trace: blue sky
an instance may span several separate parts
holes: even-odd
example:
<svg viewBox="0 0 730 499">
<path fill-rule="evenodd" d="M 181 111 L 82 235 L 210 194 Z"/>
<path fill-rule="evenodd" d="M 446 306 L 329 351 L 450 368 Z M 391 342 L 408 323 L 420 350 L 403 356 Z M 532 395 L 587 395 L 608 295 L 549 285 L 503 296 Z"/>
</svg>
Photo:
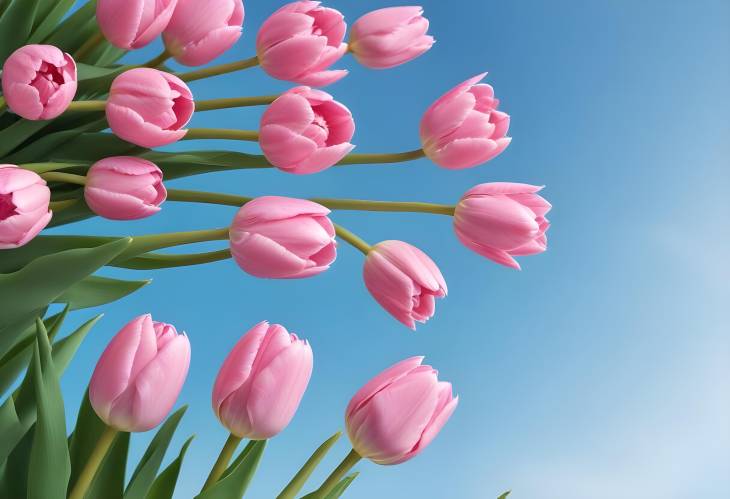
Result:
<svg viewBox="0 0 730 499">
<path fill-rule="evenodd" d="M 274 497 L 318 443 L 343 426 L 343 410 L 352 393 L 378 371 L 407 356 L 424 354 L 461 397 L 460 406 L 439 437 L 417 458 L 396 468 L 359 464 L 360 476 L 348 492 L 347 498 L 487 499 L 511 488 L 516 499 L 717 498 L 730 496 L 730 348 L 727 313 L 729 188 L 730 68 L 728 60 L 730 4 L 723 0 L 684 2 L 611 0 L 606 2 L 465 0 L 460 2 L 422 1 L 438 42 L 423 58 L 389 71 L 367 71 L 348 58 L 342 63 L 352 74 L 326 90 L 352 109 L 357 125 L 357 152 L 393 152 L 415 148 L 419 116 L 436 97 L 467 78 L 485 70 L 512 122 L 513 143 L 504 154 L 483 167 L 457 172 L 442 170 L 426 160 L 401 165 L 351 166 L 304 177 L 270 171 L 217 174 L 171 182 L 170 186 L 251 195 L 269 194 L 453 202 L 472 185 L 493 180 L 546 184 L 544 194 L 553 204 L 548 253 L 522 259 L 522 273 L 498 266 L 460 247 L 445 216 L 337 212 L 332 217 L 372 242 L 396 237 L 421 247 L 441 266 L 449 285 L 450 297 L 438 303 L 436 317 L 414 334 L 386 315 L 368 295 L 361 281 L 362 254 L 343 243 L 334 268 L 317 278 L 295 281 L 262 281 L 246 275 L 230 261 L 192 268 L 157 272 L 107 271 L 106 275 L 155 279 L 149 287 L 103 310 L 106 314 L 62 380 L 68 414 L 72 420 L 96 359 L 111 336 L 133 316 L 147 312 L 188 332 L 193 348 L 192 367 L 180 401 L 191 404 L 170 455 L 191 432 L 197 434 L 183 469 L 178 498 L 189 497 L 198 490 L 225 437 L 210 408 L 210 391 L 220 362 L 242 333 L 262 319 L 280 323 L 312 342 L 316 361 L 313 379 L 293 423 L 270 444 L 249 493 L 254 498 Z M 67 233 L 136 234 L 226 226 L 235 212 L 230 208 L 168 203 L 160 215 L 130 224 L 95 219 L 53 231 Z M 254 70 L 190 84 L 197 98 L 269 94 L 289 87 Z M 281 2 L 248 2 L 243 40 L 217 63 L 251 56 L 257 27 Z M 195 127 L 255 128 L 260 109 L 199 113 L 192 122 Z M 367 11 L 394 3 L 374 0 L 367 2 L 330 1 L 352 21 Z M 252 144 L 209 141 L 176 145 L 173 149 L 221 148 L 254 151 Z M 312 480 L 316 485 L 349 449 L 343 438 Z M 152 434 L 135 436 L 133 454 L 139 457 Z M 143 62 L 160 50 L 158 44 L 127 58 Z M 78 323 L 98 311 L 75 313 Z"/>
</svg>

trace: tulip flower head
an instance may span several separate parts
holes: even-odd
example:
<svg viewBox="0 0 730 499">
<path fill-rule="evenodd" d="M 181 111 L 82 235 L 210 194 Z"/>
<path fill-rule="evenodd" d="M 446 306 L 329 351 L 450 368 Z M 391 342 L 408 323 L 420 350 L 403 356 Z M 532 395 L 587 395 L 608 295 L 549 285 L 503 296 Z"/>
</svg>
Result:
<svg viewBox="0 0 730 499">
<path fill-rule="evenodd" d="M 109 426 L 121 431 L 134 432 L 148 431 L 161 423 L 173 407 L 183 386 L 188 371 L 190 359 L 190 344 L 186 334 L 178 334 L 172 325 L 153 321 L 150 315 L 143 315 L 132 320 L 113 338 L 98 361 L 89 385 L 89 399 L 97 415 Z"/>
<path fill-rule="evenodd" d="M 28 120 L 48 120 L 58 117 L 67 109 L 77 90 L 77 70 L 75 62 L 70 55 L 51 45 L 26 45 L 13 52 L 4 63 L 2 75 L 2 91 L 8 107 L 11 111 Z"/>
<path fill-rule="evenodd" d="M 449 169 L 460 169 L 469 168 L 487 162 L 504 151 L 512 139 L 506 136 L 509 127 L 510 117 L 505 113 L 497 110 L 499 102 L 494 96 L 494 89 L 488 84 L 478 84 L 487 74 L 483 73 L 459 85 L 444 95 L 431 105 L 422 118 L 420 132 L 423 149 L 426 155 L 439 166 Z"/>
<path fill-rule="evenodd" d="M 273 102 L 264 113 L 261 120 L 259 143 L 268 161 L 283 171 L 298 174 L 309 174 L 319 172 L 336 164 L 355 147 L 350 141 L 354 134 L 355 124 L 350 112 L 345 106 L 334 100 L 332 96 L 325 92 L 307 87 L 296 87 L 284 93 Z"/>
<path fill-rule="evenodd" d="M 313 361 L 312 349 L 307 341 L 287 332 L 283 326 L 261 322 L 244 335 L 229 354 L 223 364 L 216 379 L 212 397 L 213 410 L 220 421 L 234 436 L 256 440 L 268 439 L 281 432 L 291 421 L 300 403 L 312 373 Z"/>
<path fill-rule="evenodd" d="M 452 384 L 438 380 L 438 372 L 430 366 L 422 365 L 423 357 L 413 357 L 400 362 L 382 372 L 357 392 L 348 405 L 345 418 L 348 434 L 354 449 L 359 455 L 381 465 L 399 464 L 412 458 L 421 452 L 435 437 L 451 416 L 458 404 L 458 397 L 452 396 Z"/>
<path fill-rule="evenodd" d="M 45 182 L 37 173 L 8 164 L 0 164 L 0 249 L 11 249 L 25 245 L 37 235 L 51 221 L 52 214 L 49 209 L 50 191 Z"/>
<path fill-rule="evenodd" d="M 298 199 L 275 196 L 263 196 L 246 203 L 237 213 L 230 228 L 230 242 L 233 258 L 243 270 L 252 275 L 265 278 L 301 278 L 316 275 L 328 269 L 336 257 L 335 229 L 328 217 L 330 210 L 314 202 Z"/>
<path fill-rule="evenodd" d="M 503 265 L 520 270 L 520 265 L 513 257 L 537 254 L 545 251 L 547 247 L 546 232 L 550 225 L 545 215 L 551 210 L 551 204 L 537 194 L 543 187 L 516 183 L 499 182 L 480 184 L 466 192 L 456 207 L 454 215 L 454 229 L 459 240 L 466 246 L 477 253 Z"/>
<path fill-rule="evenodd" d="M 100 29 L 104 36 L 112 45 L 125 50 L 139 49 L 147 45 L 160 35 L 167 26 L 176 8 L 178 0 L 98 0 L 96 11 L 96 16 Z"/>
<path fill-rule="evenodd" d="M 113 133 L 122 139 L 139 146 L 149 148 L 163 146 L 180 140 L 187 132 L 184 127 L 193 115 L 195 105 L 191 91 L 185 83 L 174 75 L 151 68 L 136 68 L 125 72 L 115 78 L 111 86 L 109 98 L 106 105 L 107 120 Z"/>
<path fill-rule="evenodd" d="M 347 44 L 343 42 L 346 31 L 346 26 L 343 15 L 335 9 L 321 7 L 318 1 L 303 0 L 289 3 L 278 10 L 265 21 L 258 32 L 256 43 L 257 54 L 261 67 L 272 77 L 304 85 L 323 86 L 331 84 L 347 75 L 347 70 L 329 70 L 328 68 L 343 56 L 347 51 Z"/>
<path fill-rule="evenodd" d="M 244 8 L 242 0 L 178 0 L 178 4 L 170 22 L 163 34 L 166 49 L 170 52 L 177 62 L 189 66 L 205 65 L 232 47 L 241 36 L 244 17 Z"/>
<path fill-rule="evenodd" d="M 423 15 L 423 8 L 415 6 L 404 6 L 402 7 L 390 7 L 369 12 L 357 20 L 352 26 L 349 45 L 349 49 L 360 63 L 367 67 L 375 69 L 385 69 L 403 64 L 421 55 L 431 48 L 435 41 L 433 37 L 427 34 L 429 22 Z"/>
<path fill-rule="evenodd" d="M 378 303 L 395 318 L 415 331 L 416 322 L 424 323 L 435 314 L 435 299 L 445 297 L 447 293 L 446 283 L 438 267 L 427 255 L 417 248 L 405 242 L 392 240 L 382 242 L 373 247 L 366 257 L 363 274 L 366 287 Z"/>
<path fill-rule="evenodd" d="M 102 159 L 96 163 L 89 169 L 84 192 L 86 203 L 93 212 L 108 219 L 119 220 L 130 220 L 144 218 L 157 213 L 160 209 L 160 205 L 165 201 L 167 193 L 162 181 L 163 175 L 161 170 L 152 162 L 136 157 L 119 156 Z"/>
</svg>

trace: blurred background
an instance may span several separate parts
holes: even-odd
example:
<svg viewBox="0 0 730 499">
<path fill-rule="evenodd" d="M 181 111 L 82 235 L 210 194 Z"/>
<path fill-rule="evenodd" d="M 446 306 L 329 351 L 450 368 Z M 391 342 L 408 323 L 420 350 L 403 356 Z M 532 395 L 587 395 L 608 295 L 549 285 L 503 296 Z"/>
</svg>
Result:
<svg viewBox="0 0 730 499">
<path fill-rule="evenodd" d="M 197 435 L 184 464 L 177 496 L 186 499 L 197 493 L 226 436 L 210 409 L 210 391 L 219 366 L 240 335 L 262 319 L 279 323 L 311 341 L 315 354 L 314 376 L 294 421 L 269 446 L 249 492 L 250 498 L 273 498 L 320 442 L 343 425 L 343 411 L 351 395 L 375 373 L 403 358 L 422 353 L 461 396 L 460 406 L 440 435 L 421 456 L 396 468 L 360 463 L 361 474 L 345 495 L 349 498 L 490 499 L 511 488 L 515 499 L 730 498 L 730 343 L 728 322 L 730 145 L 730 3 L 725 0 L 670 1 L 662 0 L 551 1 L 423 0 L 437 43 L 430 52 L 409 64 L 387 71 L 365 70 L 347 56 L 340 65 L 352 74 L 326 90 L 351 109 L 357 122 L 357 152 L 395 152 L 417 148 L 419 116 L 434 99 L 460 82 L 484 70 L 511 118 L 513 142 L 506 152 L 483 167 L 457 172 L 440 169 L 425 159 L 408 164 L 341 167 L 313 176 L 292 176 L 273 170 L 220 173 L 170 182 L 170 186 L 248 195 L 324 196 L 454 203 L 470 186 L 491 180 L 545 184 L 544 196 L 553 203 L 548 253 L 521 259 L 523 272 L 503 268 L 468 251 L 454 239 L 449 218 L 435 215 L 335 212 L 332 217 L 372 243 L 395 237 L 423 248 L 439 264 L 449 284 L 450 297 L 437 303 L 436 317 L 413 333 L 392 319 L 370 298 L 361 281 L 362 254 L 342 242 L 336 265 L 320 277 L 298 281 L 270 281 L 251 278 L 230 261 L 161 272 L 107 271 L 107 275 L 130 279 L 152 277 L 154 283 L 104 310 L 105 317 L 86 341 L 62 382 L 71 424 L 98 356 L 114 333 L 132 317 L 147 312 L 188 332 L 193 346 L 192 368 L 179 402 L 191 404 L 166 461 L 190 433 Z M 132 224 L 93 219 L 52 232 L 127 235 L 228 226 L 235 209 L 168 202 L 161 214 Z M 197 98 L 272 94 L 289 87 L 255 69 L 190 84 Z M 251 57 L 258 25 L 284 2 L 248 1 L 243 40 L 216 63 Z M 256 128 L 261 109 L 198 113 L 194 127 Z M 331 1 L 352 22 L 369 10 L 394 5 L 393 1 Z M 317 485 L 350 449 L 343 437 L 316 474 L 307 490 Z M 248 143 L 207 141 L 182 143 L 171 149 L 256 149 Z M 161 51 L 159 43 L 127 57 L 128 62 L 142 62 Z M 132 452 L 138 459 L 152 435 L 135 435 Z M 78 323 L 99 310 L 73 314 Z"/>
</svg>

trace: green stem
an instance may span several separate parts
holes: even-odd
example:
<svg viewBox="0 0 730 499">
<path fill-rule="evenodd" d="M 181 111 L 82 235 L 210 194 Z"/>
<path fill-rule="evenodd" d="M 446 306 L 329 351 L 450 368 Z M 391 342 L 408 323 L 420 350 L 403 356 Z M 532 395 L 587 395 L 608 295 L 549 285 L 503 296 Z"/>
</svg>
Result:
<svg viewBox="0 0 730 499">
<path fill-rule="evenodd" d="M 230 140 L 253 141 L 258 141 L 259 135 L 258 131 L 248 130 L 226 129 L 190 128 L 182 140 L 203 139 L 217 139 Z"/>
<path fill-rule="evenodd" d="M 184 73 L 177 74 L 178 77 L 187 82 L 225 74 L 253 67 L 259 65 L 259 61 L 257 56 L 255 56 L 250 58 L 230 63 L 213 66 L 205 68 Z"/>
<path fill-rule="evenodd" d="M 334 224 L 337 236 L 338 236 L 356 248 L 366 255 L 369 253 L 372 248 L 368 243 L 352 232 L 342 226 L 338 224 Z"/>
<path fill-rule="evenodd" d="M 209 475 L 201 491 L 202 492 L 209 488 L 219 480 L 221 476 L 227 468 L 235 451 L 242 439 L 232 434 L 230 434 L 221 451 L 216 462 L 211 470 Z"/>
<path fill-rule="evenodd" d="M 86 185 L 86 177 L 80 175 L 72 174 L 61 172 L 52 171 L 50 172 L 42 173 L 41 176 L 45 181 L 51 181 L 75 184 L 80 185 Z"/>
<path fill-rule="evenodd" d="M 425 152 L 421 149 L 418 149 L 399 153 L 387 153 L 349 154 L 342 159 L 337 165 L 361 164 L 390 163 L 404 162 L 419 159 L 425 156 Z"/>
<path fill-rule="evenodd" d="M 105 39 L 102 33 L 98 31 L 88 39 L 84 43 L 74 54 L 74 60 L 79 61 L 92 53 L 95 48 L 102 43 Z"/>
<path fill-rule="evenodd" d="M 341 437 L 341 432 L 337 432 L 318 447 L 298 472 L 277 497 L 276 499 L 294 499 L 318 465 L 330 449 L 337 441 Z"/>
<path fill-rule="evenodd" d="M 100 465 L 110 448 L 118 432 L 113 428 L 106 426 L 103 432 L 97 440 L 94 448 L 68 497 L 70 499 L 83 499 Z"/>
<path fill-rule="evenodd" d="M 329 476 L 321 486 L 313 494 L 314 497 L 318 499 L 324 498 L 340 481 L 347 473 L 351 468 L 361 460 L 361 457 L 353 448 L 338 466 Z"/>
<path fill-rule="evenodd" d="M 113 263 L 109 264 L 114 267 L 138 270 L 152 270 L 196 265 L 215 262 L 231 258 L 231 253 L 229 248 L 221 250 L 208 252 L 188 254 L 172 254 L 150 253 L 143 254 L 118 263 Z"/>
<path fill-rule="evenodd" d="M 172 57 L 172 55 L 166 48 L 157 56 L 148 61 L 140 66 L 141 67 L 156 68 L 164 64 L 168 59 Z"/>
<path fill-rule="evenodd" d="M 111 263 L 116 264 L 137 256 L 164 248 L 188 244 L 228 239 L 228 228 L 226 228 L 170 233 L 156 234 L 133 237 L 132 243 L 118 256 Z"/>
<path fill-rule="evenodd" d="M 6 108 L 6 100 L 3 98 L 5 97 L 0 96 L 0 113 L 4 112 Z"/>
<path fill-rule="evenodd" d="M 78 201 L 78 199 L 69 199 L 67 200 L 53 201 L 49 203 L 49 208 L 52 212 L 56 213 L 76 204 Z"/>
<path fill-rule="evenodd" d="M 223 205 L 239 207 L 242 206 L 254 198 L 248 197 L 224 194 L 208 192 L 177 189 L 167 189 L 167 200 L 174 201 L 191 202 Z"/>
<path fill-rule="evenodd" d="M 93 112 L 104 111 L 106 107 L 106 101 L 98 100 L 89 100 L 87 101 L 74 101 L 70 103 L 66 110 L 66 111 L 87 112 Z"/>
<path fill-rule="evenodd" d="M 55 170 L 62 169 L 77 167 L 88 166 L 83 163 L 67 163 L 45 162 L 41 162 L 39 163 L 30 163 L 18 164 L 21 168 L 33 171 L 39 174 Z"/>
<path fill-rule="evenodd" d="M 246 97 L 230 98 L 223 98 L 197 101 L 195 104 L 195 111 L 204 111 L 230 108 L 266 105 L 270 104 L 280 96 L 278 95 L 269 95 L 265 96 Z"/>
</svg>

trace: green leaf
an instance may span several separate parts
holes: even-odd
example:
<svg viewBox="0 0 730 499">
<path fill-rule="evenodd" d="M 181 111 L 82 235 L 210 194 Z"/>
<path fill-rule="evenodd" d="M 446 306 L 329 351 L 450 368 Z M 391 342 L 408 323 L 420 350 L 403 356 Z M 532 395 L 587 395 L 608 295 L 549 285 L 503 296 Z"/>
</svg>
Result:
<svg viewBox="0 0 730 499">
<path fill-rule="evenodd" d="M 18 48 L 25 44 L 29 37 L 32 29 L 39 1 L 40 0 L 13 0 L 0 17 L 0 64 L 4 63 L 8 56 Z"/>
<path fill-rule="evenodd" d="M 37 340 L 31 366 L 37 409 L 37 419 L 34 438 L 29 462 L 27 499 L 64 499 L 70 473 L 70 463 L 66 437 L 65 414 L 58 373 L 54 365 L 51 348 L 43 321 L 37 319 Z"/>
<path fill-rule="evenodd" d="M 51 155 L 62 145 L 85 133 L 107 127 L 105 119 L 100 119 L 83 124 L 79 126 L 69 127 L 65 129 L 44 134 L 5 157 L 4 161 L 13 164 L 22 164 L 36 162 L 36 160 L 45 161 L 52 161 Z M 87 166 L 81 173 L 85 173 L 89 166 Z M 61 122 L 63 116 L 56 121 Z M 90 115 L 96 114 L 94 113 L 87 113 Z"/>
<path fill-rule="evenodd" d="M 277 499 L 289 498 L 293 498 L 302 488 L 313 472 L 334 444 L 338 441 L 342 433 L 338 431 L 322 443 L 305 463 L 280 494 Z"/>
<path fill-rule="evenodd" d="M 181 466 L 188 448 L 195 436 L 191 436 L 183 445 L 177 458 L 158 475 L 147 494 L 146 499 L 172 499 L 178 479 Z"/>
<path fill-rule="evenodd" d="M 33 424 L 13 450 L 6 460 L 0 481 L 0 497 L 7 498 L 27 498 L 28 469 L 31 451 L 35 435 L 35 424 Z"/>
<path fill-rule="evenodd" d="M 359 474 L 359 472 L 354 472 L 341 480 L 323 499 L 337 499 L 342 496 L 346 490 Z"/>
<path fill-rule="evenodd" d="M 44 43 L 56 46 L 69 53 L 74 53 L 91 36 L 95 33 L 98 27 L 94 17 L 96 8 L 96 1 L 89 1 L 63 21 L 60 25 L 57 26 L 44 42 Z"/>
<path fill-rule="evenodd" d="M 114 442 L 99 468 L 85 496 L 86 499 L 122 499 L 123 495 L 130 438 L 130 434 L 125 432 L 119 432 L 115 438 Z"/>
<path fill-rule="evenodd" d="M 224 475 L 221 479 L 208 489 L 195 497 L 198 499 L 230 499 L 243 497 L 255 473 L 264 451 L 266 444 L 266 440 L 252 442 L 252 445 L 246 447 L 234 464 L 233 468 L 228 475 Z"/>
<path fill-rule="evenodd" d="M 121 280 L 97 276 L 92 275 L 75 284 L 54 300 L 57 303 L 66 303 L 74 310 L 93 307 L 113 302 L 122 298 L 136 291 L 151 282 L 150 280 L 134 281 Z"/>
<path fill-rule="evenodd" d="M 0 131 L 0 157 L 6 156 L 27 140 L 47 126 L 51 122 L 39 120 L 35 121 L 21 119 Z"/>
<path fill-rule="evenodd" d="M 244 169 L 270 168 L 271 166 L 264 156 L 230 151 L 193 151 L 177 153 L 150 151 L 142 154 L 142 156 L 158 165 L 163 170 L 166 179 L 171 179 L 212 172 L 229 171 Z"/>
<path fill-rule="evenodd" d="M 167 420 L 161 427 L 150 443 L 133 474 L 127 487 L 124 494 L 124 499 L 144 499 L 146 496 L 156 476 L 165 454 L 176 429 L 188 406 L 183 406 L 170 416 Z"/>
<path fill-rule="evenodd" d="M 33 33 L 27 43 L 39 43 L 44 39 L 56 28 L 57 24 L 66 14 L 74 4 L 76 0 L 41 0 L 36 21 L 36 25 L 33 30 Z"/>
<path fill-rule="evenodd" d="M 511 494 L 511 490 L 508 490 L 498 497 L 497 499 L 505 499 Z"/>
</svg>

